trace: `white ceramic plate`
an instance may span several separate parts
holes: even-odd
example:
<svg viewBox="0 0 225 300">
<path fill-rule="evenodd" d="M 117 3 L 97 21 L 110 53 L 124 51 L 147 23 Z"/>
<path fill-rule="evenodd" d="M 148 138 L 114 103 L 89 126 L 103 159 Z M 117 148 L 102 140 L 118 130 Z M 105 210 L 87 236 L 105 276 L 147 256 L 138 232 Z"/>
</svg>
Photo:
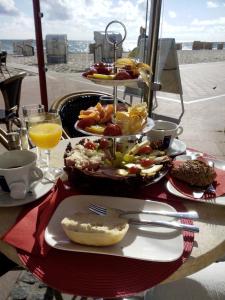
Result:
<svg viewBox="0 0 225 300">
<path fill-rule="evenodd" d="M 83 77 L 97 84 L 108 86 L 126 86 L 135 87 L 139 86 L 137 85 L 139 81 L 143 81 L 140 79 L 135 79 L 119 80 L 107 80 L 101 79 L 89 78 Z"/>
<path fill-rule="evenodd" d="M 185 143 L 178 139 L 174 139 L 171 145 L 167 150 L 167 155 L 172 156 L 180 155 L 181 154 L 185 152 L 186 151 L 186 147 Z"/>
<path fill-rule="evenodd" d="M 154 124 L 154 123 L 153 119 L 149 118 L 148 117 L 145 127 L 139 132 L 132 134 L 123 135 L 115 136 L 106 136 L 102 134 L 98 134 L 89 132 L 82 129 L 78 127 L 78 120 L 75 124 L 75 129 L 80 132 L 90 136 L 100 136 L 106 138 L 114 138 L 127 137 L 136 136 L 142 134 L 146 134 L 153 128 Z"/>
<path fill-rule="evenodd" d="M 31 193 L 28 193 L 24 199 L 15 199 L 11 198 L 9 193 L 2 191 L 0 191 L 0 207 L 9 207 L 18 206 L 30 203 L 37 200 L 46 194 L 50 191 L 54 184 L 54 183 L 42 179 L 41 181 L 36 182 L 32 184 L 31 189 L 30 188 Z"/>
<path fill-rule="evenodd" d="M 175 209 L 167 204 L 148 200 L 144 200 L 129 198 L 102 196 L 84 195 L 67 197 L 57 208 L 52 217 L 45 231 L 45 241 L 51 246 L 58 249 L 69 251 L 94 253 L 119 256 L 145 260 L 165 262 L 169 261 L 173 261 L 177 259 L 182 255 L 183 249 L 183 237 L 180 231 L 172 229 L 160 227 L 143 227 L 130 225 L 128 232 L 123 240 L 119 243 L 113 246 L 105 247 L 92 247 L 84 246 L 71 242 L 67 237 L 63 230 L 60 222 L 65 216 L 69 216 L 76 212 L 87 212 L 89 203 L 93 203 L 121 209 L 138 210 L 162 210 L 175 211 Z M 170 217 L 156 216 L 151 216 L 151 220 L 173 220 Z M 149 216 L 145 216 L 144 218 L 149 220 Z"/>
<path fill-rule="evenodd" d="M 166 184 L 166 186 L 169 192 L 174 195 L 182 198 L 194 201 L 198 201 L 200 202 L 216 204 L 221 205 L 225 205 L 225 195 L 218 197 L 214 198 L 216 199 L 212 199 L 204 200 L 206 199 L 196 198 L 194 199 L 183 194 L 179 191 L 168 181 Z M 195 158 L 200 155 L 196 152 L 193 152 L 189 151 L 188 155 L 177 156 L 176 159 L 178 160 L 195 159 Z M 213 162 L 216 168 L 221 169 L 225 171 L 225 161 L 221 160 L 214 159 L 212 158 L 208 158 L 209 160 Z"/>
</svg>

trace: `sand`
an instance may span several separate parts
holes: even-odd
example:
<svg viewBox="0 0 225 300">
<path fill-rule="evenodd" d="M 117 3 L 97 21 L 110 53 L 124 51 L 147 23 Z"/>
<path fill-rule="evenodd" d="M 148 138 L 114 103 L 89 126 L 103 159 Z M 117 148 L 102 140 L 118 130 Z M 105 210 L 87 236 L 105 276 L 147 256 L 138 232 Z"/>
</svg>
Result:
<svg viewBox="0 0 225 300">
<path fill-rule="evenodd" d="M 179 64 L 190 64 L 201 63 L 212 62 L 225 61 L 225 49 L 223 50 L 179 50 L 177 51 Z"/>
<path fill-rule="evenodd" d="M 94 62 L 94 58 L 93 54 L 85 53 L 77 53 L 75 54 L 69 54 L 67 63 L 51 64 L 45 64 L 49 71 L 72 73 L 78 72 L 82 72 L 86 69 L 90 67 Z M 212 62 L 225 61 L 225 50 L 178 50 L 177 52 L 179 64 L 191 64 L 208 62 Z M 8 55 L 7 61 L 10 65 L 17 64 L 32 66 L 37 66 L 37 59 L 36 55 L 27 57 L 22 56 Z M 127 52 L 122 55 L 127 56 L 128 54 Z"/>
</svg>

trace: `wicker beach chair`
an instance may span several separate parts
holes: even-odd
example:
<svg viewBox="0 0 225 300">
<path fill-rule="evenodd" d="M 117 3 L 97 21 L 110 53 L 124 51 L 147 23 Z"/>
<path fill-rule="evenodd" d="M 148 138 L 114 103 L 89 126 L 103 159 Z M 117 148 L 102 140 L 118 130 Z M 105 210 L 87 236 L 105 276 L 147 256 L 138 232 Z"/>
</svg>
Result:
<svg viewBox="0 0 225 300">
<path fill-rule="evenodd" d="M 194 41 L 192 45 L 192 50 L 202 50 L 203 48 L 203 42 L 199 41 Z"/>
<path fill-rule="evenodd" d="M 218 43 L 217 46 L 217 50 L 223 50 L 224 44 L 225 43 Z"/>
<path fill-rule="evenodd" d="M 114 61 L 114 49 L 112 44 L 109 44 L 105 37 L 105 31 L 94 31 L 94 37 L 95 43 L 91 45 L 91 50 L 94 55 L 94 62 L 97 63 L 101 61 L 107 63 L 113 63 Z M 122 36 L 120 33 L 108 32 L 109 36 L 110 36 L 110 40 L 116 40 L 117 42 L 121 42 L 122 40 Z M 117 58 L 121 58 L 122 56 L 123 49 L 122 48 L 122 43 L 118 45 L 117 54 Z"/>
</svg>

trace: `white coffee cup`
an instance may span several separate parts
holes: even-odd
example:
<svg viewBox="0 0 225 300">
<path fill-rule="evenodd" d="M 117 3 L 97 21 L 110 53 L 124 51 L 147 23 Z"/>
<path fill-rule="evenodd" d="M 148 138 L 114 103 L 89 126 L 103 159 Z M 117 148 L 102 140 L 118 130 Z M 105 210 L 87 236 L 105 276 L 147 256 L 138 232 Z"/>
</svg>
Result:
<svg viewBox="0 0 225 300">
<path fill-rule="evenodd" d="M 159 120 L 155 120 L 154 123 L 155 123 L 153 128 L 149 131 L 148 135 L 148 139 L 149 137 L 150 141 L 157 142 L 160 146 L 162 149 L 166 149 L 171 146 L 172 142 L 173 142 L 174 138 L 178 137 L 183 131 L 183 127 L 174 123 L 169 121 Z"/>
<path fill-rule="evenodd" d="M 2 190 L 10 192 L 11 198 L 17 199 L 21 199 L 25 198 L 29 190 L 32 183 L 42 178 L 43 176 L 41 169 L 37 168 L 36 165 L 37 155 L 33 152 L 26 150 L 12 150 L 4 153 L 0 155 L 0 183 Z"/>
</svg>

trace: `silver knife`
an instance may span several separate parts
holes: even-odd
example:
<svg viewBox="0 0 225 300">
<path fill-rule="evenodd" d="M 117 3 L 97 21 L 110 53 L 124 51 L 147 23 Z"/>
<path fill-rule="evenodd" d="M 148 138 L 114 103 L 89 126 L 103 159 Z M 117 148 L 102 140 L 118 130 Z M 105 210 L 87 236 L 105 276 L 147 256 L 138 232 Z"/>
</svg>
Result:
<svg viewBox="0 0 225 300">
<path fill-rule="evenodd" d="M 178 218 L 195 219 L 198 219 L 199 217 L 198 213 L 196 211 L 180 212 L 161 211 L 149 211 L 151 210 L 145 211 L 146 210 L 140 211 L 121 211 L 120 209 L 120 213 L 119 216 L 122 216 L 120 217 L 127 215 L 136 214 L 140 214 L 157 215 L 167 216 L 171 217 Z"/>
<path fill-rule="evenodd" d="M 199 228 L 193 225 L 179 223 L 177 222 L 159 221 L 141 221 L 134 219 L 128 219 L 128 223 L 132 225 L 145 226 L 159 226 L 168 228 L 172 228 L 180 230 L 185 230 L 193 232 L 199 232 Z"/>
</svg>

